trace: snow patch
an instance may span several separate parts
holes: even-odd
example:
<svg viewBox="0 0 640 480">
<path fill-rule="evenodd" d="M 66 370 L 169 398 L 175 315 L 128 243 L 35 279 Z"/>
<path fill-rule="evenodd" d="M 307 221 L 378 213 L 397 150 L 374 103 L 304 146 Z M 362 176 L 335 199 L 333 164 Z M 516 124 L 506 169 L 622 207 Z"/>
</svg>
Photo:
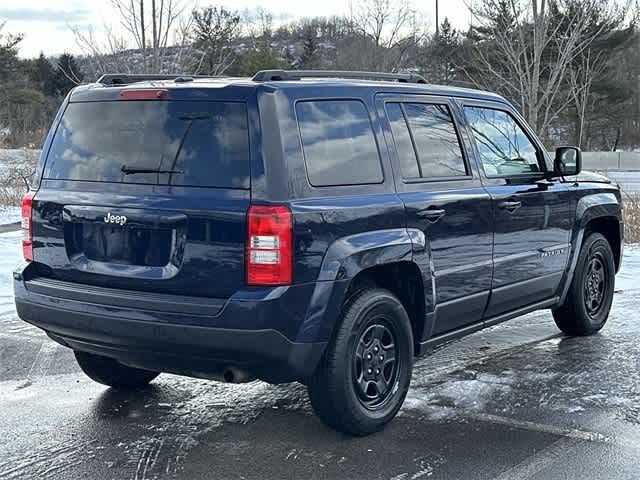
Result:
<svg viewBox="0 0 640 480">
<path fill-rule="evenodd" d="M 8 207 L 4 208 L 0 208 L 0 225 L 4 225 L 19 222 L 21 218 L 21 211 L 20 207 Z"/>
<path fill-rule="evenodd" d="M 616 275 L 615 286 L 616 291 L 623 292 L 636 290 L 640 289 L 640 244 L 633 244 L 629 245 L 625 245 L 622 263 L 622 270 Z"/>
<path fill-rule="evenodd" d="M 405 401 L 404 407 L 409 410 L 418 410 L 427 415 L 430 419 L 437 420 L 447 419 L 454 415 L 454 409 L 460 409 L 468 411 L 482 411 L 490 400 L 510 392 L 515 379 L 509 376 L 505 377 L 482 373 L 470 379 L 451 379 L 443 383 L 433 385 L 426 388 L 411 388 Z M 459 375 L 467 375 L 474 372 L 464 371 Z"/>
<path fill-rule="evenodd" d="M 0 298 L 3 304 L 13 297 L 13 280 L 12 273 L 14 269 L 22 259 L 21 243 L 22 233 L 19 231 L 0 234 Z"/>
</svg>

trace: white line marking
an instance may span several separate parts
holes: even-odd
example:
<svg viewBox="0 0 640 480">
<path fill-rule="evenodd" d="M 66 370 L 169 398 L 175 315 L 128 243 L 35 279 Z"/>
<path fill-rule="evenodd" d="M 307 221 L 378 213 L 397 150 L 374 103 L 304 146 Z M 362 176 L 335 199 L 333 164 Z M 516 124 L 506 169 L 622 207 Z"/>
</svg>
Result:
<svg viewBox="0 0 640 480">
<path fill-rule="evenodd" d="M 557 435 L 562 437 L 591 442 L 606 443 L 611 443 L 611 438 L 599 433 L 561 427 L 505 417 L 490 414 L 467 412 L 461 412 L 461 415 L 469 418 L 527 430 Z"/>
<path fill-rule="evenodd" d="M 27 376 L 27 381 L 34 381 L 44 377 L 48 371 L 59 345 L 51 341 L 44 341 L 41 346 L 29 372 Z"/>
<path fill-rule="evenodd" d="M 580 442 L 577 439 L 564 437 L 558 440 L 541 450 L 530 456 L 518 464 L 508 469 L 498 476 L 493 480 L 526 480 L 531 478 L 553 464 L 566 458 L 566 451 L 573 448 Z"/>
</svg>

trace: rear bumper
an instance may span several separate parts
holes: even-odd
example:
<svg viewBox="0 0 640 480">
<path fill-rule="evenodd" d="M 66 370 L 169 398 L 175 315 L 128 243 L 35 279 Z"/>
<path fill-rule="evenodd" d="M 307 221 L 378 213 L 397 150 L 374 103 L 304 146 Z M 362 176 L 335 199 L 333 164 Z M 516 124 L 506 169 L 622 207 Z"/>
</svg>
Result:
<svg viewBox="0 0 640 480">
<path fill-rule="evenodd" d="M 313 373 L 325 349 L 326 341 L 294 341 L 278 328 L 280 321 L 290 313 L 282 310 L 282 304 L 290 295 L 306 297 L 310 295 L 306 286 L 281 288 L 264 297 L 237 299 L 231 298 L 217 307 L 214 300 L 211 306 L 212 315 L 203 315 L 201 310 L 207 306 L 185 302 L 185 313 L 180 313 L 180 305 L 167 306 L 166 295 L 156 303 L 157 310 L 153 309 L 153 296 L 132 297 L 130 292 L 124 292 L 120 297 L 115 289 L 101 289 L 79 286 L 57 282 L 25 281 L 25 276 L 19 271 L 14 274 L 15 299 L 17 311 L 20 318 L 44 330 L 54 340 L 73 349 L 108 356 L 132 366 L 198 377 L 217 378 L 224 369 L 231 366 L 242 368 L 254 376 L 275 383 L 303 380 Z M 265 318 L 275 315 L 271 329 Z M 228 328 L 233 321 L 239 328 Z"/>
</svg>

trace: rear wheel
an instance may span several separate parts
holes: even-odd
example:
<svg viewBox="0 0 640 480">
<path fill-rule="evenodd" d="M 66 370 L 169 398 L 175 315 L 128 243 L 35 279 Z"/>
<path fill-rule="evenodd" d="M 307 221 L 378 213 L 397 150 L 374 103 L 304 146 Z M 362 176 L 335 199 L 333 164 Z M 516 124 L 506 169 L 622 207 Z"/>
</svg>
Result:
<svg viewBox="0 0 640 480">
<path fill-rule="evenodd" d="M 129 389 L 144 387 L 159 375 L 159 372 L 155 372 L 126 366 L 111 358 L 78 351 L 74 351 L 77 362 L 85 374 L 93 380 L 97 382 L 114 388 Z"/>
<path fill-rule="evenodd" d="M 598 233 L 591 233 L 586 239 L 580 252 L 572 282 L 564 304 L 553 312 L 554 319 L 558 327 L 567 334 L 580 336 L 591 335 L 602 329 L 606 322 L 611 308 L 613 298 L 615 277 L 615 267 L 613 253 L 610 245 L 605 237 Z"/>
<path fill-rule="evenodd" d="M 312 406 L 322 421 L 336 430 L 353 435 L 365 435 L 379 430 L 394 417 L 402 405 L 410 383 L 413 355 L 413 339 L 409 318 L 401 302 L 391 293 L 383 289 L 369 288 L 356 293 L 345 305 L 337 331 L 308 387 Z"/>
</svg>

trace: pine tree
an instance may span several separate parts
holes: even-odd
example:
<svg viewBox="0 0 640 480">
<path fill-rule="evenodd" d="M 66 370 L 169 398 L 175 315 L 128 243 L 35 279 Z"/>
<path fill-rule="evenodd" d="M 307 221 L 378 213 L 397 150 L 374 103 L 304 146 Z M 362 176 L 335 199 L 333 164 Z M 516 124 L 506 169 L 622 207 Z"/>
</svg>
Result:
<svg viewBox="0 0 640 480">
<path fill-rule="evenodd" d="M 453 81 L 456 74 L 456 67 L 461 40 L 458 31 L 452 25 L 446 16 L 439 29 L 439 34 L 434 40 L 434 48 L 436 57 L 438 60 L 439 73 L 438 71 L 439 80 L 445 84 L 449 84 Z"/>
<path fill-rule="evenodd" d="M 423 72 L 430 82 L 441 84 L 451 84 L 456 78 L 461 46 L 461 37 L 458 31 L 453 28 L 449 20 L 445 17 L 439 28 L 438 32 L 426 46 L 421 61 Z"/>
<path fill-rule="evenodd" d="M 17 56 L 17 46 L 22 40 L 24 36 L 17 34 L 11 34 L 1 33 L 5 26 L 5 22 L 0 22 L 0 83 L 4 84 L 12 79 L 19 67 L 19 60 Z"/>
<path fill-rule="evenodd" d="M 30 77 L 33 83 L 45 96 L 53 96 L 55 93 L 54 69 L 49 61 L 41 51 L 39 57 L 34 61 Z"/>
<path fill-rule="evenodd" d="M 302 33 L 303 46 L 303 50 L 299 60 L 299 66 L 303 69 L 312 69 L 318 66 L 317 58 L 319 53 L 318 49 L 317 32 L 315 27 L 310 24 L 305 27 Z"/>
<path fill-rule="evenodd" d="M 84 77 L 77 64 L 72 54 L 64 53 L 59 58 L 54 74 L 55 93 L 64 97 L 72 88 L 81 83 Z"/>
</svg>

